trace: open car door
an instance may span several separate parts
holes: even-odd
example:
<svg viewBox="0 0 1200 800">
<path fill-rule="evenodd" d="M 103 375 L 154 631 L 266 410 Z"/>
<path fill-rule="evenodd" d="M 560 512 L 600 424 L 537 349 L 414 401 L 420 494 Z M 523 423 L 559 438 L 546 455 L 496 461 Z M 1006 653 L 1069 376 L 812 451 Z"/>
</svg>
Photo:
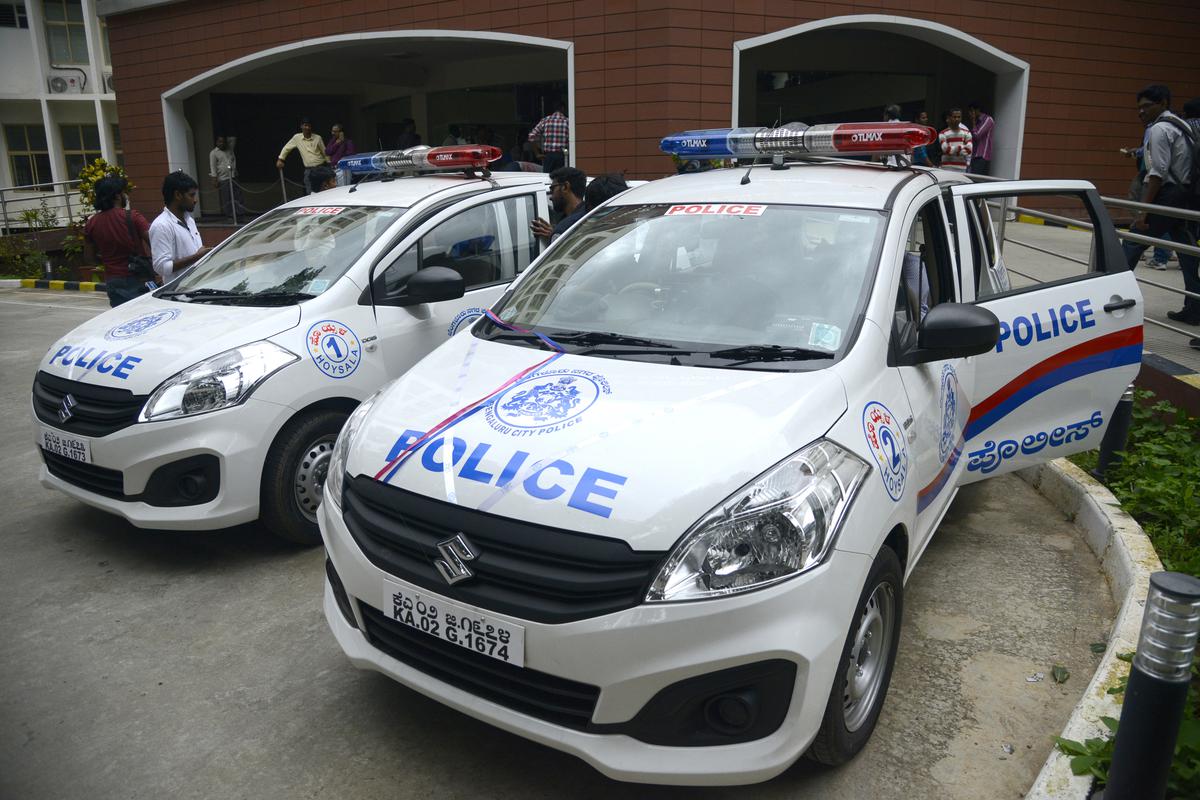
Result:
<svg viewBox="0 0 1200 800">
<path fill-rule="evenodd" d="M 1107 212 L 1092 184 L 1082 181 L 1013 181 L 955 186 L 950 189 L 964 287 L 974 282 L 975 302 L 991 310 L 1000 319 L 1000 339 L 995 349 L 975 358 L 975 379 L 963 449 L 969 461 L 960 482 L 967 483 L 1098 446 L 1117 403 L 1140 369 L 1143 337 L 1143 300 Z M 1040 242 L 1021 246 L 1010 239 L 1006 248 L 995 238 L 994 209 L 988 202 L 1021 198 L 1045 208 L 1065 209 L 1081 222 L 1073 230 L 1021 225 L 1027 236 L 1040 232 Z M 1091 234 L 1090 247 L 1067 237 Z"/>
</svg>

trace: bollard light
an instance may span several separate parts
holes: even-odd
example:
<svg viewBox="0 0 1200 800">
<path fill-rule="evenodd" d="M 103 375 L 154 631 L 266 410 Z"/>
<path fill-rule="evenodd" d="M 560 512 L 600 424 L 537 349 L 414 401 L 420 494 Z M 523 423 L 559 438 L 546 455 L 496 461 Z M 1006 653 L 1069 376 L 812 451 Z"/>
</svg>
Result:
<svg viewBox="0 0 1200 800">
<path fill-rule="evenodd" d="M 1158 572 L 1151 575 L 1137 650 L 1133 660 L 1117 733 L 1108 783 L 1103 791 L 1094 796 L 1105 800 L 1159 800 L 1164 797 L 1178 731 L 1184 710 L 1200 624 L 1200 579 L 1180 573 Z"/>
<path fill-rule="evenodd" d="M 1131 425 L 1134 400 L 1134 387 L 1131 383 L 1125 391 L 1114 410 L 1100 445 L 1096 466 L 1091 472 L 1092 477 L 1102 481 L 1109 465 L 1115 463 L 1120 463 L 1121 458 L 1116 452 L 1125 450 Z"/>
</svg>

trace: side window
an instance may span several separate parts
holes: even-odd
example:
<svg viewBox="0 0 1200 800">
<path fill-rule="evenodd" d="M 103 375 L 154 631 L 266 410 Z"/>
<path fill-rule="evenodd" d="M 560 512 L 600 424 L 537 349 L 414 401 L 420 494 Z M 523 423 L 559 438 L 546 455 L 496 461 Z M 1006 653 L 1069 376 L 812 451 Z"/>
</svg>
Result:
<svg viewBox="0 0 1200 800">
<path fill-rule="evenodd" d="M 383 295 L 390 295 L 402 289 L 410 276 L 418 270 L 433 266 L 444 266 L 458 271 L 463 277 L 466 290 L 513 278 L 537 257 L 539 245 L 529 228 L 529 223 L 536 216 L 533 194 L 490 202 L 469 208 L 441 222 L 382 271 Z"/>
<path fill-rule="evenodd" d="M 909 229 L 905 244 L 894 318 L 894 335 L 901 351 L 915 346 L 917 327 L 930 308 L 939 303 L 956 301 L 950 257 L 941 208 L 935 199 L 925 204 L 916 215 Z"/>
<path fill-rule="evenodd" d="M 976 300 L 982 300 L 1010 289 L 1010 283 L 1004 265 L 995 229 L 993 214 L 995 213 L 983 198 L 968 198 L 966 204 L 976 289 Z"/>
</svg>

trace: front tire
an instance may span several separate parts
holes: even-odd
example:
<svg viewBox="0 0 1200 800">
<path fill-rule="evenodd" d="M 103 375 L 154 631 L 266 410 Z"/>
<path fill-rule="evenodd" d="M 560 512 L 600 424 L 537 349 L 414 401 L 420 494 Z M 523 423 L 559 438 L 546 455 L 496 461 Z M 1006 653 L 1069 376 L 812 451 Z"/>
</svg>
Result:
<svg viewBox="0 0 1200 800">
<path fill-rule="evenodd" d="M 326 410 L 305 413 L 292 419 L 277 436 L 268 453 L 264 466 L 260 496 L 260 520 L 269 532 L 289 542 L 310 546 L 322 543 L 315 513 L 321 498 L 330 456 L 337 436 L 349 415 L 338 411 Z"/>
<path fill-rule="evenodd" d="M 876 557 L 860 596 L 841 656 L 820 729 L 807 754 L 811 759 L 833 767 L 847 762 L 863 748 L 873 732 L 886 697 L 898 647 L 903 605 L 903 573 L 898 557 L 890 547 L 884 546 Z"/>
</svg>

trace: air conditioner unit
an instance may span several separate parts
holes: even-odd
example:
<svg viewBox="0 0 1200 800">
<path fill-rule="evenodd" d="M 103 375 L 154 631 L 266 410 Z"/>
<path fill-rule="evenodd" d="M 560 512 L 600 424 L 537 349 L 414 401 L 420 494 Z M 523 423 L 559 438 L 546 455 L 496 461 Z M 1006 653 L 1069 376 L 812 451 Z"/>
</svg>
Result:
<svg viewBox="0 0 1200 800">
<path fill-rule="evenodd" d="M 112 73 L 104 73 L 103 79 L 105 92 L 111 94 L 115 94 L 115 85 L 113 75 Z"/>
<path fill-rule="evenodd" d="M 85 78 L 82 71 L 52 70 L 48 83 L 49 91 L 54 94 L 82 93 L 84 90 Z"/>
</svg>

